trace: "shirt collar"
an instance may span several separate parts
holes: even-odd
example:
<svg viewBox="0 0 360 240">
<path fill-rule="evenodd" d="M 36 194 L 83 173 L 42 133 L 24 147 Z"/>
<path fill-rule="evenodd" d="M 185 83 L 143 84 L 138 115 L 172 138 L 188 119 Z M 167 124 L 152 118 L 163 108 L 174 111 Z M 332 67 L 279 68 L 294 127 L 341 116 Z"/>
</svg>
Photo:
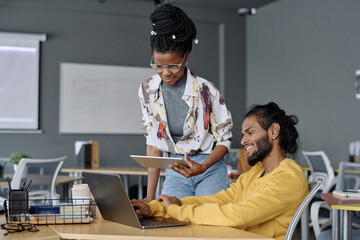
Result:
<svg viewBox="0 0 360 240">
<path fill-rule="evenodd" d="M 184 94 L 184 96 L 194 96 L 194 97 L 198 96 L 198 90 L 197 92 L 198 86 L 198 82 L 196 78 L 196 76 L 192 75 L 190 70 L 187 67 L 187 76 L 185 89 Z M 161 83 L 162 80 L 158 74 L 154 75 L 153 74 L 151 81 L 153 81 L 153 82 L 147 92 L 150 93 L 155 93 L 159 91 Z"/>
<path fill-rule="evenodd" d="M 198 83 L 197 79 L 195 75 L 192 75 L 191 71 L 188 68 L 187 73 L 187 80 L 184 93 L 184 96 L 190 96 L 197 97 L 198 95 Z"/>
</svg>

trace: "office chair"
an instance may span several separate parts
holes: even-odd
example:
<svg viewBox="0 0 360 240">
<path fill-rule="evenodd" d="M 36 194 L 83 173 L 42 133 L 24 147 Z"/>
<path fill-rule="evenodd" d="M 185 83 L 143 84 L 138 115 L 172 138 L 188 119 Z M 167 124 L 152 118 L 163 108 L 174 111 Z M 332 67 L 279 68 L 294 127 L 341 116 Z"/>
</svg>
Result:
<svg viewBox="0 0 360 240">
<path fill-rule="evenodd" d="M 317 183 L 312 189 L 306 197 L 302 202 L 294 215 L 291 221 L 287 231 L 284 239 L 287 240 L 291 240 L 294 233 L 296 227 L 300 219 L 306 208 L 315 195 L 320 189 L 322 187 L 322 183 Z"/>
<path fill-rule="evenodd" d="M 309 166 L 311 170 L 311 173 L 308 179 L 309 182 L 319 182 L 323 183 L 323 185 L 319 192 L 318 192 L 314 198 L 315 202 L 316 201 L 322 200 L 321 193 L 326 193 L 330 191 L 334 186 L 336 182 L 337 178 L 335 176 L 333 167 L 332 167 L 329 159 L 324 151 L 302 151 L 302 153 Z M 328 211 L 323 212 L 319 217 L 319 224 L 325 228 L 331 225 L 331 221 L 328 216 Z M 313 224 L 311 222 L 310 226 Z"/>
<path fill-rule="evenodd" d="M 64 161 L 67 157 L 58 157 L 60 158 L 42 159 L 32 159 L 22 158 L 19 163 L 16 171 L 15 172 L 10 185 L 12 189 L 20 189 L 25 178 L 28 184 L 32 180 L 31 185 L 29 189 L 29 199 L 55 199 L 59 198 L 59 194 L 57 194 L 55 189 L 56 185 L 56 179 L 62 165 Z M 5 200 L 4 198 L 0 198 L 0 204 L 2 205 Z"/>
<path fill-rule="evenodd" d="M 322 193 L 326 193 L 329 192 L 336 182 L 336 178 L 334 172 L 334 170 L 329 159 L 325 153 L 324 151 L 316 151 L 310 152 L 306 151 L 302 151 L 302 153 L 309 166 L 311 170 L 311 173 L 309 177 L 309 182 L 319 182 L 323 183 L 321 190 Z"/>
<path fill-rule="evenodd" d="M 19 161 L 18 167 L 13 177 L 11 184 L 11 189 L 20 189 L 21 185 L 22 178 L 27 178 L 29 183 L 31 178 L 33 187 L 29 189 L 33 189 L 38 186 L 42 186 L 35 190 L 29 191 L 29 198 L 38 197 L 44 196 L 42 197 L 49 199 L 54 199 L 59 197 L 55 190 L 55 184 L 57 176 L 64 161 L 68 157 L 58 157 L 60 158 L 42 159 L 30 159 L 24 158 Z M 35 172 L 39 171 L 41 173 L 33 174 L 31 170 L 32 168 L 36 168 L 34 170 Z M 47 169 L 47 172 L 41 172 L 45 169 Z M 44 190 L 44 187 L 47 187 L 47 190 Z M 27 170 L 27 174 L 25 173 Z"/>
</svg>

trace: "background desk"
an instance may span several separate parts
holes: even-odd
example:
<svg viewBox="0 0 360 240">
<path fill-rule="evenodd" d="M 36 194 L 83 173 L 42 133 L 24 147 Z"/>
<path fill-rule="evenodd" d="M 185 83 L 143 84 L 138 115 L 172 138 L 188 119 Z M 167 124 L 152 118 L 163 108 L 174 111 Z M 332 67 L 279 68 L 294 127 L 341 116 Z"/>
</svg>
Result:
<svg viewBox="0 0 360 240">
<path fill-rule="evenodd" d="M 58 175 L 56 181 L 56 186 L 62 185 L 63 189 L 63 194 L 64 194 L 63 198 L 67 199 L 69 196 L 70 186 L 73 182 L 78 181 L 83 179 L 84 178 L 80 176 L 76 177 L 74 176 Z M 43 183 L 45 181 L 51 181 L 52 176 L 46 175 L 27 175 L 28 183 L 31 178 L 33 180 L 30 186 L 30 191 L 31 189 L 31 185 L 35 186 L 39 183 Z M 0 187 L 8 186 L 8 184 L 7 180 L 3 179 L 1 180 L 0 181 Z M 10 178 L 13 176 L 9 176 Z"/>
<path fill-rule="evenodd" d="M 77 181 L 83 179 L 83 177 L 75 177 L 63 175 L 58 175 L 56 181 L 56 185 L 69 184 L 75 181 Z M 37 175 L 31 176 L 33 175 L 29 175 L 25 177 L 29 180 L 33 178 L 36 178 L 36 180 L 33 180 L 31 184 L 32 185 L 36 185 L 36 182 L 42 182 L 46 180 L 51 180 L 48 176 L 44 175 Z M 3 179 L 4 180 L 0 180 L 0 186 L 8 186 L 8 184 L 7 180 Z"/>
<path fill-rule="evenodd" d="M 307 166 L 302 166 L 302 168 L 304 171 L 307 178 L 308 178 L 309 174 L 310 172 L 311 174 L 311 168 Z M 339 169 L 334 168 L 334 173 L 336 173 L 336 175 L 339 171 Z M 326 172 L 326 170 L 323 171 Z"/>
<path fill-rule="evenodd" d="M 213 240 L 220 239 L 224 240 L 245 239 L 251 240 L 260 239 L 258 240 L 273 239 L 256 234 L 229 227 L 222 227 L 198 225 L 193 224 L 179 227 L 172 227 L 149 229 L 144 230 L 100 219 L 96 219 L 93 223 L 89 224 L 67 225 L 50 225 L 50 227 L 59 234 L 61 238 L 70 239 L 99 239 L 104 240 L 109 239 L 155 240 L 161 239 L 180 240 L 201 240 L 208 239 Z"/>
<path fill-rule="evenodd" d="M 339 210 L 343 210 L 344 211 L 343 232 L 344 238 L 342 239 L 351 239 L 352 224 L 351 223 L 351 211 L 360 211 L 360 200 L 352 200 L 342 199 L 334 196 L 333 193 L 321 193 L 322 196 L 326 202 L 331 208 L 333 213 L 332 226 L 332 239 L 336 240 L 339 239 L 340 232 L 339 231 Z"/>
<path fill-rule="evenodd" d="M 71 176 L 76 177 L 80 177 L 82 172 L 86 171 L 87 172 L 118 174 L 123 176 L 123 181 L 126 192 L 129 194 L 129 176 L 132 175 L 138 176 L 138 198 L 141 199 L 143 198 L 143 181 L 142 177 L 148 175 L 147 169 L 142 167 L 106 167 L 102 168 L 96 169 L 72 168 L 64 168 L 60 171 L 63 173 L 69 173 L 70 175 Z M 160 172 L 160 177 L 161 177 L 158 182 L 157 191 L 156 195 L 159 195 L 161 188 L 163 180 L 163 178 L 165 175 L 165 171 L 162 169 Z"/>
</svg>

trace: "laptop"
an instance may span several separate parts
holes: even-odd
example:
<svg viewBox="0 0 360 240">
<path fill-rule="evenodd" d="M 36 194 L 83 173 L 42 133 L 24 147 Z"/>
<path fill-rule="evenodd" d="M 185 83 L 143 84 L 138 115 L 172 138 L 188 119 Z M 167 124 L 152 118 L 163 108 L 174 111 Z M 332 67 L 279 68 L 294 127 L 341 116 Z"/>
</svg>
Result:
<svg viewBox="0 0 360 240">
<path fill-rule="evenodd" d="M 189 222 L 182 222 L 175 219 L 154 217 L 143 217 L 136 214 L 124 187 L 119 175 L 115 174 L 94 173 L 90 172 L 83 172 L 83 176 L 85 177 L 85 181 L 89 186 L 91 192 L 95 200 L 103 218 L 107 220 L 142 229 L 163 227 L 178 226 L 190 224 Z"/>
</svg>

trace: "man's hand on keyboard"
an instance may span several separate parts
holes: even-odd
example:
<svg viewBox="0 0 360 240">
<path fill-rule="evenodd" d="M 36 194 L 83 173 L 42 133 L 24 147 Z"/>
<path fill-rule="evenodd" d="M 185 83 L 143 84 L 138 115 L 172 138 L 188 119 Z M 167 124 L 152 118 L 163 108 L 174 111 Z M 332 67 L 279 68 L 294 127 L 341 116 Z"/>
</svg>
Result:
<svg viewBox="0 0 360 240">
<path fill-rule="evenodd" d="M 153 214 L 152 213 L 150 206 L 143 200 L 132 199 L 131 202 L 133 207 L 134 207 L 136 214 L 147 217 L 149 217 Z"/>
</svg>

